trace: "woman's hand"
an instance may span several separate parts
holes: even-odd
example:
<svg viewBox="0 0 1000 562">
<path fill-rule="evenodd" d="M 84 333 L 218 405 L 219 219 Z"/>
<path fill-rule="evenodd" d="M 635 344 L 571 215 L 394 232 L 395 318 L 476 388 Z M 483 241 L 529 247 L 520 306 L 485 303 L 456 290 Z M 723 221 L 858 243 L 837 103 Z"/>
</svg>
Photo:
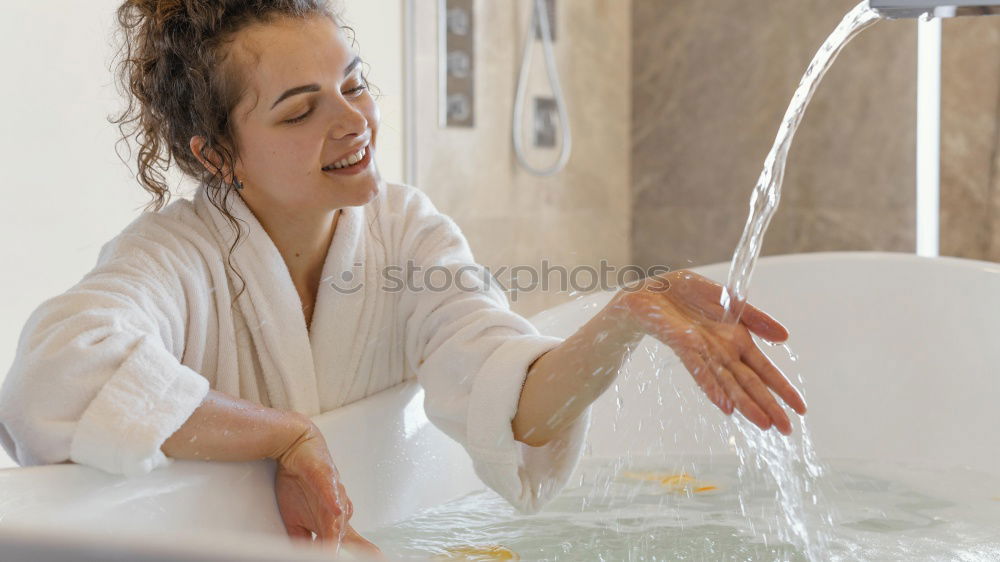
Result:
<svg viewBox="0 0 1000 562">
<path fill-rule="evenodd" d="M 747 303 L 738 324 L 722 323 L 724 310 L 719 300 L 724 287 L 687 269 L 644 278 L 637 286 L 622 290 L 613 298 L 612 308 L 623 312 L 636 330 L 654 337 L 671 347 L 712 402 L 728 415 L 732 414 L 735 405 L 747 419 L 766 430 L 773 424 L 786 436 L 792 432 L 790 420 L 768 389 L 773 390 L 800 415 L 805 415 L 806 407 L 802 398 L 777 367 L 764 355 L 751 336 L 751 331 L 767 341 L 782 342 L 788 339 L 788 331 L 769 315 Z"/>
<path fill-rule="evenodd" d="M 312 533 L 316 533 L 318 542 L 331 545 L 336 553 L 342 545 L 351 547 L 368 556 L 381 556 L 380 549 L 355 531 L 348 522 L 353 514 L 353 506 L 340 479 L 339 473 L 333 462 L 324 438 L 315 425 L 310 423 L 308 430 L 283 452 L 275 457 L 278 462 L 275 480 L 275 490 L 278 507 L 288 535 L 298 540 L 313 542 Z"/>
</svg>

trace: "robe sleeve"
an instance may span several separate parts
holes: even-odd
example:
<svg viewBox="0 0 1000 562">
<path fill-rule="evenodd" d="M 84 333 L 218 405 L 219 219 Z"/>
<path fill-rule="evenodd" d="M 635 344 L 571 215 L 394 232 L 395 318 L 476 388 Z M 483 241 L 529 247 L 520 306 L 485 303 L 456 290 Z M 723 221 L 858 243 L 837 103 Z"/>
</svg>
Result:
<svg viewBox="0 0 1000 562">
<path fill-rule="evenodd" d="M 428 197 L 413 187 L 407 208 L 401 256 L 413 266 L 403 265 L 413 271 L 401 299 L 405 323 L 405 360 L 425 391 L 425 410 L 430 421 L 465 448 L 480 479 L 522 513 L 536 513 L 563 489 L 580 460 L 590 422 L 592 405 L 557 437 L 539 448 L 515 440 L 512 425 L 529 366 L 539 357 L 562 343 L 563 339 L 541 335 L 530 322 L 510 309 L 506 294 L 486 269 L 476 263 L 466 240 L 454 220 L 438 212 Z"/>
<path fill-rule="evenodd" d="M 159 447 L 187 420 L 209 391 L 208 379 L 180 363 L 183 353 L 186 312 L 179 272 L 171 269 L 171 253 L 163 246 L 147 238 L 123 233 L 101 247 L 97 265 L 69 290 L 41 303 L 30 315 L 19 338 L 14 361 L 0 389 L 0 444 L 20 466 L 74 462 L 115 474 L 138 476 L 171 463 Z"/>
</svg>

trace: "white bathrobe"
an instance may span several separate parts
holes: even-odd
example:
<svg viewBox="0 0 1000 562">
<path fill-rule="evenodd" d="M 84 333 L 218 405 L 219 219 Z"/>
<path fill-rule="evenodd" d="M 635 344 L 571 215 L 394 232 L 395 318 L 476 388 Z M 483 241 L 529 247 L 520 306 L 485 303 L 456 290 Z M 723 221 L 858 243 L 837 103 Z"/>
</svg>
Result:
<svg viewBox="0 0 1000 562">
<path fill-rule="evenodd" d="M 144 213 L 101 248 L 97 265 L 67 292 L 42 302 L 29 318 L 18 341 L 14 363 L 0 390 L 0 443 L 21 466 L 72 461 L 116 474 L 141 475 L 172 462 L 159 448 L 190 416 L 211 388 L 268 406 L 315 416 L 415 377 L 425 390 L 425 410 L 431 422 L 465 447 L 480 478 L 522 513 L 535 513 L 562 489 L 579 460 L 590 421 L 590 407 L 559 438 L 540 448 L 515 441 L 511 426 L 528 366 L 563 340 L 541 335 L 526 319 L 511 311 L 505 294 L 475 261 L 461 230 L 416 187 L 389 183 L 370 204 L 343 209 L 326 259 L 309 330 L 287 266 L 269 236 L 236 192 L 231 193 L 231 210 L 248 234 L 234 251 L 231 261 L 247 286 L 231 308 L 230 304 L 243 284 L 224 264 L 236 233 L 200 187 L 192 199 L 178 199 L 159 212 Z M 424 269 L 411 276 L 415 285 L 397 290 L 408 262 Z M 447 274 L 461 275 L 462 283 L 445 284 Z"/>
</svg>

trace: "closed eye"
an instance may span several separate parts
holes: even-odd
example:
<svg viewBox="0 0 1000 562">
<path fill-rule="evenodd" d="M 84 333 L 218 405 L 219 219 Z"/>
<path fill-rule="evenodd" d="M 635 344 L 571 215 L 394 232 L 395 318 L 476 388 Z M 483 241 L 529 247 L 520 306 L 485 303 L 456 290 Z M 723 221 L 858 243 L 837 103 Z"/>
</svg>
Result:
<svg viewBox="0 0 1000 562">
<path fill-rule="evenodd" d="M 293 124 L 298 123 L 304 120 L 313 112 L 313 107 L 310 110 L 299 116 L 294 118 L 289 119 L 284 121 L 284 123 Z M 346 91 L 344 95 L 350 95 L 354 96 L 358 95 L 367 88 L 366 84 L 361 84 L 361 85 Z"/>
<path fill-rule="evenodd" d="M 306 117 L 312 113 L 313 109 L 310 110 L 298 117 L 290 119 L 284 121 L 284 123 L 294 124 L 304 120 Z"/>
</svg>

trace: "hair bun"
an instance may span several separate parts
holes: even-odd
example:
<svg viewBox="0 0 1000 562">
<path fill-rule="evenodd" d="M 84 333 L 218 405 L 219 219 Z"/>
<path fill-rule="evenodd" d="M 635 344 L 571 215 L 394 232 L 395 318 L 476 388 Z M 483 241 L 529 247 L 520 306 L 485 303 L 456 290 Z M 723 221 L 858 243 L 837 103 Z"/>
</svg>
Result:
<svg viewBox="0 0 1000 562">
<path fill-rule="evenodd" d="M 196 12 L 209 7 L 211 0 L 204 2 L 200 0 L 126 0 L 124 9 L 134 8 L 142 19 L 159 27 L 163 27 L 167 21 L 189 20 L 192 12 Z"/>
</svg>

